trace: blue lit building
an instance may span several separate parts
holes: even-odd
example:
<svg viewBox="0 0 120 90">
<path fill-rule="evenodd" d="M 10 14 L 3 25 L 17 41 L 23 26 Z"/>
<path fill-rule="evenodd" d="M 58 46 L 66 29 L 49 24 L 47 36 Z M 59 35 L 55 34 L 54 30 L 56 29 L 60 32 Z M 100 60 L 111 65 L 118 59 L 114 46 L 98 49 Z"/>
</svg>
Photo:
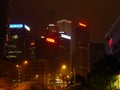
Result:
<svg viewBox="0 0 120 90">
<path fill-rule="evenodd" d="M 27 58 L 28 44 L 28 38 L 30 29 L 29 26 L 28 26 L 25 24 L 9 24 L 9 29 L 7 34 L 6 37 L 5 52 L 5 57 L 8 59 L 12 60 L 16 60 L 20 61 L 24 59 L 25 58 Z"/>
</svg>

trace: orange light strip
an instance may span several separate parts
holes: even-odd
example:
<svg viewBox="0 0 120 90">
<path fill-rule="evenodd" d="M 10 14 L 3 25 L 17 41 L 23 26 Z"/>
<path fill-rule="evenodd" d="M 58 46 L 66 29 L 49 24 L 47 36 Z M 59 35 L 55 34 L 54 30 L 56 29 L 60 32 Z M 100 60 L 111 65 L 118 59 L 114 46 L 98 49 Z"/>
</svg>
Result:
<svg viewBox="0 0 120 90">
<path fill-rule="evenodd" d="M 51 38 L 46 38 L 46 41 L 50 42 L 55 43 L 55 40 Z"/>
<path fill-rule="evenodd" d="M 32 47 L 34 45 L 36 44 L 33 42 L 30 43 Z"/>
<path fill-rule="evenodd" d="M 86 27 L 86 24 L 79 22 L 79 25 L 83 27 Z"/>
</svg>

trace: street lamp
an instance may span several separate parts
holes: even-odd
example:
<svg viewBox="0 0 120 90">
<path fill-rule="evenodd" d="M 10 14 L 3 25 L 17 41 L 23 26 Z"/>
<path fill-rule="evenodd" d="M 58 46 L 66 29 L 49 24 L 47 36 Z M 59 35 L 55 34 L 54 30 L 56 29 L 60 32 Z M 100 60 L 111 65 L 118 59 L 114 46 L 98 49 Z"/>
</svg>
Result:
<svg viewBox="0 0 120 90">
<path fill-rule="evenodd" d="M 62 65 L 62 69 L 65 70 L 66 69 L 66 65 Z"/>
<path fill-rule="evenodd" d="M 16 65 L 17 68 L 19 68 L 19 65 Z"/>
<path fill-rule="evenodd" d="M 67 67 L 64 63 L 61 67 L 60 72 L 63 76 L 64 75 L 68 74 Z"/>
<path fill-rule="evenodd" d="M 24 65 L 28 64 L 28 61 L 26 59 L 24 62 Z"/>
</svg>

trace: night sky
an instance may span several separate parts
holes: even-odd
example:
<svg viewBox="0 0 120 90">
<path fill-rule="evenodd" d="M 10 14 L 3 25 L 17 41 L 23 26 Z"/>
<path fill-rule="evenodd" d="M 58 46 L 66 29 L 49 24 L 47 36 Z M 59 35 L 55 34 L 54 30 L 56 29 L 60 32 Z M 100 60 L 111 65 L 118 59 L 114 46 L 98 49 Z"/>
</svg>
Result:
<svg viewBox="0 0 120 90">
<path fill-rule="evenodd" d="M 57 11 L 56 12 L 56 16 L 57 20 L 64 19 L 72 20 L 74 22 L 78 22 L 76 21 L 82 20 L 86 21 L 89 27 L 91 38 L 91 42 L 104 42 L 104 38 L 105 32 L 107 32 L 108 31 L 115 20 L 120 14 L 120 0 L 11 0 L 12 2 L 12 12 L 11 23 L 24 23 L 28 24 L 31 28 L 32 31 L 31 32 L 35 35 L 39 35 L 41 28 L 49 23 L 49 13 L 53 10 Z"/>
</svg>

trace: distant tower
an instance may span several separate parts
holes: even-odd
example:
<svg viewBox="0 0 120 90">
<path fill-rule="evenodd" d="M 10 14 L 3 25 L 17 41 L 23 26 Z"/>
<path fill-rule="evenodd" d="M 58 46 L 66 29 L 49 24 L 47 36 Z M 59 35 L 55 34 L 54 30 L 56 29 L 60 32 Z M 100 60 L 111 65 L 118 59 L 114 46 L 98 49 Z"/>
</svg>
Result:
<svg viewBox="0 0 120 90">
<path fill-rule="evenodd" d="M 53 8 L 49 13 L 49 23 L 52 24 L 56 24 L 56 12 Z"/>
<path fill-rule="evenodd" d="M 46 31 L 43 32 L 45 32 L 47 36 L 56 36 L 57 32 L 56 19 L 56 11 L 54 9 L 50 11 L 49 14 L 49 22 L 46 28 Z"/>
</svg>

